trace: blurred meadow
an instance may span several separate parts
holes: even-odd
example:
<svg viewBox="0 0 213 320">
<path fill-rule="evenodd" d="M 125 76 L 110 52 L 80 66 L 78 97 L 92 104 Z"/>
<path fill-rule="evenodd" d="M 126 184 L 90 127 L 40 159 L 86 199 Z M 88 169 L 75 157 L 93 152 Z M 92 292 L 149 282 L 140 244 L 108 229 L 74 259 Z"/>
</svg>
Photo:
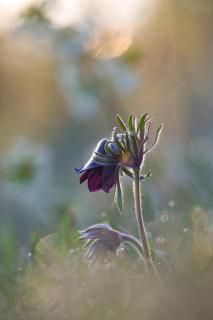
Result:
<svg viewBox="0 0 213 320">
<path fill-rule="evenodd" d="M 213 21 L 213 2 L 209 0 L 57 0 L 36 1 L 28 0 L 0 0 L 0 239 L 0 320 L 36 319 L 66 320 L 71 319 L 169 319 L 212 319 L 213 225 L 213 125 L 213 43 L 212 39 Z M 78 241 L 78 231 L 92 224 L 106 222 L 120 230 L 130 232 L 137 236 L 137 230 L 134 220 L 134 208 L 130 178 L 122 178 L 124 194 L 124 211 L 122 217 L 113 202 L 113 196 L 102 192 L 89 193 L 87 186 L 79 184 L 79 178 L 74 169 L 86 162 L 97 142 L 104 137 L 108 138 L 115 123 L 115 115 L 120 114 L 125 120 L 130 112 L 138 116 L 147 111 L 153 116 L 154 126 L 163 122 L 164 127 L 159 144 L 151 155 L 146 156 L 145 173 L 152 169 L 152 176 L 142 185 L 143 209 L 151 243 L 159 253 L 159 264 L 165 279 L 166 287 L 157 287 L 153 281 L 140 274 L 140 268 L 137 264 L 131 275 L 133 254 L 125 255 L 121 249 L 117 260 L 106 265 L 87 269 L 82 260 L 84 249 Z"/>
</svg>

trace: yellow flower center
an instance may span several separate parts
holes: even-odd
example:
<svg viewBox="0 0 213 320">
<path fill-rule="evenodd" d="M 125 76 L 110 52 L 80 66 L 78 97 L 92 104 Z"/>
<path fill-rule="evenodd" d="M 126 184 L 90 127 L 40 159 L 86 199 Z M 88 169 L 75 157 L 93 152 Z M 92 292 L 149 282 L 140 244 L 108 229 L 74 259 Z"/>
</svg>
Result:
<svg viewBox="0 0 213 320">
<path fill-rule="evenodd" d="M 121 159 L 121 163 L 125 165 L 128 164 L 131 156 L 130 152 L 126 151 L 126 152 L 122 154 Z"/>
</svg>

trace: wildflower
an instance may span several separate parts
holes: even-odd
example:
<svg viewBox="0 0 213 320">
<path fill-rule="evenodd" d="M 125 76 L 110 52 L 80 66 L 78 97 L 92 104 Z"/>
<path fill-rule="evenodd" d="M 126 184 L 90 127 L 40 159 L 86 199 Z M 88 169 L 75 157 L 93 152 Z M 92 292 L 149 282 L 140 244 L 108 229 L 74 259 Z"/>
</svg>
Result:
<svg viewBox="0 0 213 320">
<path fill-rule="evenodd" d="M 102 139 L 98 144 L 91 157 L 87 163 L 79 169 L 75 169 L 77 173 L 82 173 L 80 180 L 80 184 L 87 180 L 88 182 L 88 188 L 90 192 L 94 192 L 102 189 L 104 191 L 108 193 L 115 185 L 118 178 L 119 162 L 118 155 L 112 156 L 114 155 L 109 154 L 105 151 L 105 147 L 108 141 L 107 139 Z"/>
<path fill-rule="evenodd" d="M 121 243 L 121 237 L 119 232 L 111 228 L 109 225 L 105 224 L 96 224 L 84 230 L 80 231 L 81 237 L 78 239 L 82 240 L 86 240 L 86 245 L 88 248 L 85 257 L 92 260 L 101 256 L 106 256 L 110 254 L 112 255 L 116 255 L 117 250 Z"/>
<path fill-rule="evenodd" d="M 138 239 L 126 233 L 121 232 L 112 228 L 107 224 L 96 224 L 86 229 L 79 232 L 81 236 L 78 240 L 86 240 L 87 251 L 85 255 L 86 259 L 91 260 L 95 260 L 100 257 L 116 256 L 118 248 L 120 247 L 123 242 L 129 242 L 137 251 L 140 255 L 143 260 L 143 249 Z"/>
<path fill-rule="evenodd" d="M 77 173 L 82 174 L 80 178 L 80 184 L 87 180 L 89 192 L 94 192 L 102 190 L 108 193 L 115 187 L 117 192 L 117 200 L 119 208 L 122 209 L 122 198 L 119 178 L 120 174 L 125 174 L 133 178 L 135 170 L 139 170 L 142 166 L 145 155 L 148 152 L 154 147 L 158 140 L 159 135 L 162 128 L 162 124 L 157 130 L 155 140 L 152 146 L 145 148 L 149 138 L 150 124 L 147 112 L 138 120 L 131 114 L 128 120 L 128 125 L 124 124 L 123 120 L 118 115 L 116 119 L 120 130 L 120 132 L 117 127 L 114 128 L 111 139 L 104 139 L 99 142 L 88 162 L 82 167 L 76 170 Z M 150 172 L 145 176 L 140 176 L 141 180 L 150 175 Z"/>
</svg>

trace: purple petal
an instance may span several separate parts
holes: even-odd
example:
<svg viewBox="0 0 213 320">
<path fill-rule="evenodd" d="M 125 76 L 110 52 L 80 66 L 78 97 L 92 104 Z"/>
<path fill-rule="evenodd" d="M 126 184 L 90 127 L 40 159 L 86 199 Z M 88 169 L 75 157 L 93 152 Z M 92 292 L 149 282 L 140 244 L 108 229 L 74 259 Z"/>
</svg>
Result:
<svg viewBox="0 0 213 320">
<path fill-rule="evenodd" d="M 110 191 L 114 186 L 116 182 L 116 180 L 118 168 L 117 166 L 112 166 L 110 167 L 106 167 L 103 169 L 102 180 L 102 189 L 107 193 L 111 192 Z"/>
<path fill-rule="evenodd" d="M 101 229 L 107 229 L 112 230 L 112 227 L 110 225 L 103 223 L 98 223 L 100 224 L 95 224 L 85 229 L 81 230 L 80 229 L 80 233 L 84 233 L 89 231 L 93 231 Z"/>
<path fill-rule="evenodd" d="M 94 168 L 100 167 L 100 163 L 95 162 L 91 157 L 88 162 L 83 166 L 78 169 L 79 168 L 75 168 L 75 170 L 78 174 L 82 173 L 87 170 L 92 169 L 96 169 Z"/>
<path fill-rule="evenodd" d="M 98 163 L 93 159 L 93 155 L 92 155 L 85 165 L 79 168 L 75 168 L 75 171 L 79 174 L 85 171 L 85 170 L 92 169 L 102 166 L 106 166 L 109 164 L 102 164 Z M 105 139 L 102 139 L 97 145 L 94 151 L 94 152 L 98 152 L 104 155 L 106 155 L 106 153 L 104 147 L 107 141 L 109 140 Z"/>
<path fill-rule="evenodd" d="M 87 170 L 81 175 L 80 180 L 80 184 L 81 184 L 88 179 L 89 171 L 90 170 Z"/>
<path fill-rule="evenodd" d="M 101 253 L 103 249 L 104 248 L 102 243 L 98 240 L 97 240 L 93 242 L 92 243 L 88 248 L 85 255 L 85 258 L 89 260 L 90 259 L 95 258 L 97 259 Z"/>
<path fill-rule="evenodd" d="M 106 155 L 107 154 L 104 148 L 106 143 L 108 140 L 106 139 L 102 139 L 97 145 L 94 151 L 96 152 L 103 153 L 101 154 Z"/>
<path fill-rule="evenodd" d="M 101 189 L 102 175 L 102 168 L 100 167 L 97 168 L 93 170 L 90 170 L 88 176 L 88 188 L 90 192 L 94 192 L 99 190 Z"/>
</svg>

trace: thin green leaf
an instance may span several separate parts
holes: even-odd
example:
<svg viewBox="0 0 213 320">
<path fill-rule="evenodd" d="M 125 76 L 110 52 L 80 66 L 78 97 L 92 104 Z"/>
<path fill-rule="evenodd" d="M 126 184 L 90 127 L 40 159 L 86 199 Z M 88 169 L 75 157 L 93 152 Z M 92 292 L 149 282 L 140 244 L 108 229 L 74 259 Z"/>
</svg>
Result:
<svg viewBox="0 0 213 320">
<path fill-rule="evenodd" d="M 126 143 L 127 149 L 132 155 L 134 151 L 132 148 L 130 138 L 128 132 L 126 132 Z"/>
<path fill-rule="evenodd" d="M 108 165 L 113 164 L 115 163 L 114 159 L 104 159 L 100 157 L 96 156 L 93 157 L 94 161 L 96 161 L 97 163 L 110 164 Z"/>
<path fill-rule="evenodd" d="M 146 175 L 146 177 L 150 177 L 152 175 L 152 171 L 150 170 Z"/>
<path fill-rule="evenodd" d="M 141 127 L 142 126 L 143 126 L 145 122 L 148 115 L 148 112 L 147 112 L 141 116 L 139 121 L 138 124 L 137 129 L 137 131 L 138 133 Z"/>
<path fill-rule="evenodd" d="M 110 146 L 110 143 L 112 142 L 107 142 L 104 147 L 105 151 L 113 157 L 115 157 L 119 155 L 119 153 L 117 153 L 113 150 L 112 149 Z M 108 154 L 106 157 L 109 158 Z"/>
<path fill-rule="evenodd" d="M 99 157 L 103 159 L 109 160 L 107 159 L 109 159 L 109 155 L 106 155 L 101 153 L 97 151 L 94 151 L 94 154 Z"/>
<path fill-rule="evenodd" d="M 134 132 L 135 130 L 135 125 L 134 127 L 135 121 L 135 116 L 132 114 L 131 113 L 128 119 L 128 127 L 131 132 Z"/>
<path fill-rule="evenodd" d="M 127 128 L 124 122 L 120 116 L 118 114 L 116 117 L 116 121 L 121 131 L 125 133 L 127 130 Z"/>
<path fill-rule="evenodd" d="M 125 148 L 118 138 L 117 136 L 117 132 L 116 128 L 114 128 L 113 135 L 113 139 L 114 141 L 117 145 L 120 150 L 124 152 L 126 151 Z"/>
<path fill-rule="evenodd" d="M 121 141 L 122 139 L 122 143 L 126 151 L 127 147 L 125 139 L 123 138 L 126 136 L 122 134 Z"/>
<path fill-rule="evenodd" d="M 151 147 L 146 150 L 145 149 L 145 153 L 149 151 L 155 146 L 158 141 L 159 137 L 163 127 L 163 124 L 162 124 L 157 128 L 154 142 Z"/>
<path fill-rule="evenodd" d="M 134 154 L 137 155 L 138 153 L 138 146 L 136 141 L 136 137 L 134 133 L 132 133 L 131 135 L 130 133 L 130 137 L 131 141 L 130 139 L 134 152 Z"/>
<path fill-rule="evenodd" d="M 155 141 L 154 139 L 153 147 L 154 147 L 158 140 L 163 127 L 163 124 L 162 124 L 157 128 L 156 132 Z"/>
<path fill-rule="evenodd" d="M 134 178 L 134 177 L 133 173 L 126 168 L 124 168 L 126 167 L 122 168 L 122 171 L 128 176 L 132 178 Z"/>
<path fill-rule="evenodd" d="M 151 170 L 144 176 L 142 175 L 140 176 L 140 180 L 143 180 L 151 176 L 152 173 Z"/>
<path fill-rule="evenodd" d="M 122 213 L 123 205 L 122 192 L 120 182 L 118 177 L 116 185 L 116 199 L 117 205 L 121 213 Z"/>
<path fill-rule="evenodd" d="M 140 133 L 140 138 L 143 139 L 145 130 L 145 125 L 148 120 L 146 119 L 148 115 L 148 112 L 147 112 L 143 115 L 142 115 L 139 121 L 137 128 L 137 135 L 139 131 Z"/>
<path fill-rule="evenodd" d="M 157 142 L 160 134 L 163 128 L 163 124 L 161 124 L 156 131 L 156 136 L 155 141 Z"/>
</svg>

